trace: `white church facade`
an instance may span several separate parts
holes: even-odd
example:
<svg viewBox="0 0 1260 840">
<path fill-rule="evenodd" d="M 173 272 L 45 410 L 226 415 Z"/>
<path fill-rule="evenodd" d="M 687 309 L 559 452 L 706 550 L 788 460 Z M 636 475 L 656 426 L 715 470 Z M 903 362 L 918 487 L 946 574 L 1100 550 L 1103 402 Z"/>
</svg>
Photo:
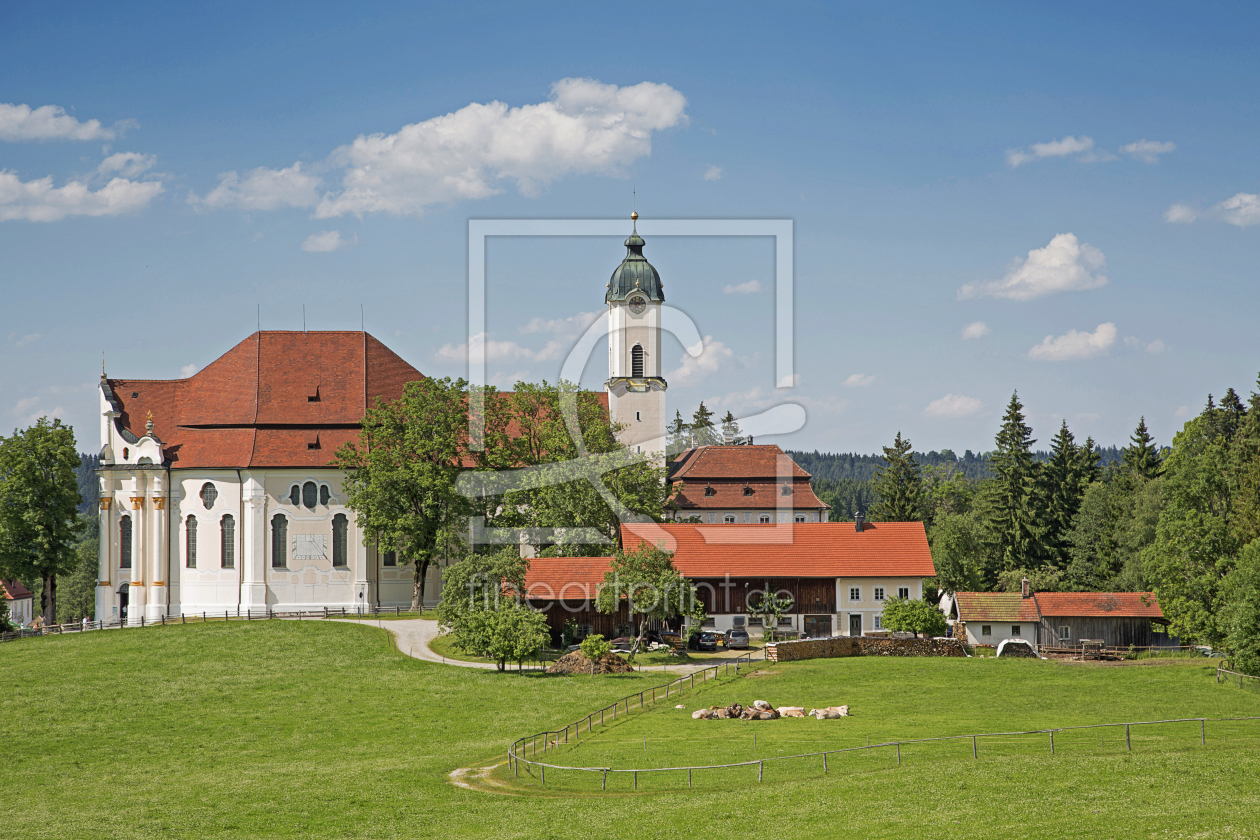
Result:
<svg viewBox="0 0 1260 840">
<path fill-rule="evenodd" d="M 362 417 L 377 398 L 392 400 L 424 375 L 366 332 L 257 331 L 193 376 L 175 381 L 101 377 L 100 550 L 95 616 L 106 619 L 126 615 L 130 623 L 170 616 L 270 610 L 388 608 L 411 605 L 414 568 L 365 539 L 345 501 L 342 471 L 329 466 L 337 447 L 357 438 Z M 666 447 L 666 381 L 662 374 L 662 311 L 664 296 L 660 275 L 643 255 L 644 240 L 632 229 L 625 257 L 606 286 L 609 327 L 609 375 L 604 387 L 610 419 L 622 427 L 619 437 L 627 447 L 662 458 Z M 720 459 L 689 452 L 681 479 L 697 485 L 682 496 L 684 513 L 713 513 L 719 503 L 757 510 L 759 521 L 770 512 L 787 522 L 823 520 L 826 507 L 809 489 L 808 475 L 774 447 L 730 446 Z M 440 598 L 442 569 L 434 563 L 425 581 L 426 606 Z M 781 478 L 766 463 L 787 470 Z"/>
</svg>

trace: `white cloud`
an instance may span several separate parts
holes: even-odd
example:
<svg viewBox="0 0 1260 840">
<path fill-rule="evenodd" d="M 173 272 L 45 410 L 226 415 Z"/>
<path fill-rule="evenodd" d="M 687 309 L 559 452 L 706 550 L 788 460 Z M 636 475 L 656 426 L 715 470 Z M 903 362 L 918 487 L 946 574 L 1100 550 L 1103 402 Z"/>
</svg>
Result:
<svg viewBox="0 0 1260 840">
<path fill-rule="evenodd" d="M 1179 223 L 1186 224 L 1194 222 L 1199 217 L 1199 211 L 1194 208 L 1182 203 L 1175 203 L 1168 208 L 1164 215 L 1165 220 L 1170 223 Z"/>
<path fill-rule="evenodd" d="M 756 293 L 762 291 L 762 286 L 758 280 L 755 279 L 739 284 L 729 284 L 723 287 L 723 292 L 727 294 L 739 294 L 744 295 Z"/>
<path fill-rule="evenodd" d="M 709 167 L 707 171 L 704 173 L 703 178 L 706 181 L 716 181 L 721 179 L 723 175 L 723 169 L 715 165 Z"/>
<path fill-rule="evenodd" d="M 573 338 L 585 332 L 596 320 L 605 315 L 603 311 L 583 312 L 565 318 L 549 319 L 534 317 L 524 326 L 520 328 L 519 332 L 526 334 L 548 333 L 561 338 Z"/>
<path fill-rule="evenodd" d="M 974 339 L 978 339 L 990 334 L 991 330 L 984 321 L 976 321 L 965 326 L 962 331 L 962 338 L 965 340 Z"/>
<path fill-rule="evenodd" d="M 180 372 L 182 378 L 187 378 L 195 374 L 199 369 L 198 365 L 189 363 L 189 364 L 181 367 Z"/>
<path fill-rule="evenodd" d="M 951 418 L 958 418 L 975 414 L 983 409 L 983 404 L 978 398 L 951 393 L 929 403 L 924 410 L 924 414 L 930 417 Z"/>
<path fill-rule="evenodd" d="M 1094 143 L 1092 138 L 1085 136 L 1079 138 L 1069 135 L 1059 140 L 1042 143 L 1036 143 L 1025 149 L 1011 149 L 1006 152 L 1008 165 L 1013 168 L 1025 163 L 1039 159 L 1063 157 L 1068 155 L 1089 153 L 1093 149 Z"/>
<path fill-rule="evenodd" d="M 116 175 L 125 178 L 133 178 L 151 169 L 156 163 L 156 155 L 129 152 L 123 152 L 110 155 L 104 159 L 97 169 L 98 174 L 105 176 Z"/>
<path fill-rule="evenodd" d="M 1260 224 L 1260 194 L 1252 194 L 1241 192 L 1215 205 L 1207 211 L 1207 215 L 1240 227 Z M 1164 215 L 1165 220 L 1172 223 L 1190 223 L 1205 214 L 1187 205 L 1178 203 L 1170 206 Z"/>
<path fill-rule="evenodd" d="M 1157 339 L 1147 344 L 1145 348 L 1148 353 L 1157 354 L 1164 352 L 1168 349 L 1166 344 L 1161 340 Z"/>
<path fill-rule="evenodd" d="M 259 167 L 247 172 L 243 179 L 236 171 L 221 173 L 219 184 L 202 199 L 190 193 L 189 202 L 213 208 L 232 206 L 247 210 L 272 210 L 284 207 L 314 207 L 319 199 L 318 188 L 321 182 L 319 177 L 303 170 L 303 165 L 299 162 L 288 168 L 278 169 Z"/>
<path fill-rule="evenodd" d="M 32 425 L 42 417 L 57 418 L 65 418 L 65 408 L 59 404 L 49 408 L 41 406 L 42 401 L 41 397 L 35 396 L 19 400 L 11 411 L 19 426 L 27 426 Z"/>
<path fill-rule="evenodd" d="M 1028 352 L 1029 358 L 1045 361 L 1067 361 L 1088 359 L 1104 353 L 1116 342 L 1117 330 L 1113 323 L 1107 322 L 1099 325 L 1093 333 L 1071 330 L 1063 336 L 1048 335 Z"/>
<path fill-rule="evenodd" d="M 95 192 L 82 182 L 72 180 L 62 187 L 54 187 L 51 176 L 23 183 L 14 172 L 0 170 L 0 220 L 56 221 L 70 215 L 99 216 L 114 216 L 142 209 L 165 189 L 159 181 L 134 181 L 124 178 L 114 178 Z"/>
<path fill-rule="evenodd" d="M 1057 234 L 1046 247 L 1030 250 L 1026 259 L 1016 259 L 1002 280 L 965 284 L 957 292 L 959 300 L 980 296 L 1025 301 L 1058 292 L 1095 289 L 1105 285 L 1109 280 L 1102 272 L 1105 266 L 1105 257 L 1102 251 L 1086 243 L 1081 243 L 1073 233 Z"/>
<path fill-rule="evenodd" d="M 23 335 L 15 332 L 9 334 L 8 339 L 11 344 L 18 348 L 24 347 L 40 339 L 43 335 L 39 334 L 27 334 Z"/>
<path fill-rule="evenodd" d="M 704 336 L 700 355 L 694 356 L 688 351 L 681 356 L 681 366 L 665 376 L 670 385 L 685 385 L 703 378 L 717 371 L 722 363 L 733 358 L 733 351 L 721 342 L 715 340 L 710 336 Z"/>
<path fill-rule="evenodd" d="M 394 134 L 361 135 L 352 143 L 335 150 L 329 161 L 344 169 L 340 191 L 325 194 L 314 215 L 320 219 L 362 213 L 420 214 L 429 205 L 486 197 L 502 191 L 501 182 L 512 182 L 525 196 L 533 196 L 553 181 L 570 174 L 621 175 L 630 164 L 651 153 L 652 133 L 685 123 L 686 97 L 668 85 L 645 82 L 624 88 L 590 79 L 567 78 L 553 84 L 549 101 L 512 108 L 501 102 L 473 103 L 455 112 L 403 127 Z"/>
<path fill-rule="evenodd" d="M 116 136 L 116 130 L 104 128 L 99 121 L 94 119 L 82 122 L 66 114 L 63 107 L 52 105 L 46 105 L 33 109 L 24 104 L 10 104 L 0 103 L 0 140 L 13 142 L 35 140 L 67 139 L 72 140 L 92 140 L 111 139 Z"/>
<path fill-rule="evenodd" d="M 471 341 L 457 345 L 449 344 L 443 345 L 437 352 L 437 357 L 450 361 L 462 362 L 469 361 L 474 362 L 481 361 L 492 362 L 535 357 L 534 352 L 512 341 L 498 341 L 491 339 L 483 332 L 473 337 Z"/>
<path fill-rule="evenodd" d="M 308 236 L 301 246 L 304 251 L 315 253 L 325 253 L 353 247 L 358 245 L 357 234 L 352 234 L 349 239 L 342 238 L 339 230 L 325 231 Z"/>
<path fill-rule="evenodd" d="M 1226 222 L 1241 227 L 1260 224 L 1260 195 L 1241 192 L 1226 200 L 1214 208 Z"/>
<path fill-rule="evenodd" d="M 859 373 L 855 373 L 846 378 L 843 385 L 850 388 L 866 387 L 872 385 L 876 378 L 872 375 L 866 375 Z"/>
<path fill-rule="evenodd" d="M 1170 153 L 1176 149 L 1175 143 L 1171 142 L 1150 141 L 1143 139 L 1136 142 L 1127 144 L 1120 147 L 1120 152 L 1124 153 L 1135 159 L 1151 164 L 1158 163 L 1158 155 Z"/>
<path fill-rule="evenodd" d="M 1173 416 L 1176 418 L 1183 418 L 1189 416 L 1191 413 L 1191 408 L 1187 405 L 1181 405 L 1174 411 Z"/>
</svg>

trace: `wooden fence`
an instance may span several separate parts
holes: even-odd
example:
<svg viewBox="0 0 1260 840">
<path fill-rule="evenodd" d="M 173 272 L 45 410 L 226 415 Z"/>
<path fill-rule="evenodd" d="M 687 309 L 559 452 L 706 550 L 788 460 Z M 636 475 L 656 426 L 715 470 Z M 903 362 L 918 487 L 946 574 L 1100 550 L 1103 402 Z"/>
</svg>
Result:
<svg viewBox="0 0 1260 840">
<path fill-rule="evenodd" d="M 1222 665 L 1218 665 L 1216 675 L 1216 680 L 1218 684 L 1224 681 L 1228 681 L 1232 682 L 1236 676 L 1239 688 L 1249 687 L 1255 689 L 1260 689 L 1260 677 L 1249 675 L 1226 669 Z"/>
<path fill-rule="evenodd" d="M 688 787 L 693 785 L 693 776 L 696 771 L 722 770 L 740 767 L 756 767 L 758 782 L 763 782 L 766 763 L 801 759 L 820 759 L 823 774 L 829 773 L 828 758 L 845 753 L 884 749 L 895 751 L 897 766 L 902 764 L 901 746 L 938 742 L 971 740 L 973 759 L 978 759 L 980 739 L 1021 736 L 1048 736 L 1048 750 L 1051 755 L 1055 755 L 1055 734 L 1090 729 L 1124 728 L 1126 749 L 1132 751 L 1132 727 L 1200 722 L 1200 744 L 1206 747 L 1207 723 L 1260 721 L 1260 717 L 1218 718 L 1195 717 L 1191 718 L 1072 726 L 1011 732 L 983 733 L 902 740 L 786 756 L 777 756 L 727 764 L 648 768 L 578 767 L 544 763 L 522 756 L 528 743 L 537 754 L 537 737 L 544 737 L 544 754 L 548 745 L 548 737 L 564 734 L 566 744 L 568 728 L 557 732 L 540 733 L 532 738 L 521 738 L 509 748 L 508 759 L 515 776 L 519 776 L 521 763 L 525 765 L 528 773 L 532 767 L 538 767 L 540 784 L 546 784 L 545 775 L 547 769 L 599 774 L 601 779 L 601 790 L 607 790 L 608 774 L 632 775 L 634 790 L 638 789 L 638 774 L 661 773 L 687 773 Z M 557 748 L 560 744 L 558 736 L 550 745 Z"/>
</svg>

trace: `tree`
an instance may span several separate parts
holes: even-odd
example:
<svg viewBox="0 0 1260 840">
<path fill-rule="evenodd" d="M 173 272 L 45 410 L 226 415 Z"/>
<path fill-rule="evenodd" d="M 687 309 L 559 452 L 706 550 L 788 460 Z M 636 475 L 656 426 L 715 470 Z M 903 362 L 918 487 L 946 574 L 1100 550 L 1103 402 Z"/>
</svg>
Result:
<svg viewBox="0 0 1260 840">
<path fill-rule="evenodd" d="M 453 637 L 453 644 L 459 651 L 495 660 L 501 672 L 508 661 L 522 661 L 550 640 L 545 616 L 522 603 L 528 561 L 520 557 L 518 548 L 509 546 L 492 553 L 472 554 L 449 566 L 443 571 L 444 595 L 437 609 L 439 625 Z"/>
<path fill-rule="evenodd" d="M 1146 479 L 1150 479 L 1159 475 L 1161 468 L 1161 462 L 1159 450 L 1148 430 L 1142 417 L 1131 438 L 1131 446 L 1123 448 L 1123 462 L 1126 468 Z"/>
<path fill-rule="evenodd" d="M 1240 554 L 1236 568 L 1224 579 L 1222 588 L 1226 594 L 1226 606 L 1223 612 L 1223 629 L 1225 633 L 1225 646 L 1235 668 L 1245 673 L 1260 676 L 1260 538 L 1246 545 Z"/>
<path fill-rule="evenodd" d="M 883 447 L 885 466 L 880 467 L 873 481 L 873 488 L 880 499 L 870 511 L 871 521 L 900 522 L 919 521 L 923 519 L 924 495 L 924 484 L 921 469 L 913 455 L 911 441 L 903 440 L 899 431 L 891 447 Z"/>
<path fill-rule="evenodd" d="M 757 615 L 762 618 L 764 631 L 767 641 L 773 639 L 780 620 L 790 609 L 794 601 L 790 594 L 784 591 L 776 592 L 771 589 L 768 580 L 762 590 L 749 593 L 748 607 L 750 614 Z"/>
<path fill-rule="evenodd" d="M 1010 593 L 1021 592 L 1023 580 L 1028 578 L 1030 592 L 1055 592 L 1061 589 L 1061 574 L 1056 568 L 1045 566 L 1026 569 L 1016 569 L 1003 571 L 998 575 L 997 590 Z"/>
<path fill-rule="evenodd" d="M 681 416 L 680 411 L 676 410 L 676 416 L 667 428 L 667 456 L 672 456 L 690 447 L 690 429 Z"/>
<path fill-rule="evenodd" d="M 882 624 L 886 629 L 902 632 L 913 632 L 917 638 L 921 634 L 926 634 L 930 637 L 946 635 L 948 626 L 944 615 L 936 605 L 924 600 L 917 600 L 906 598 L 891 598 L 886 601 L 882 613 Z"/>
<path fill-rule="evenodd" d="M 440 559 L 450 560 L 459 550 L 459 536 L 464 530 L 470 501 L 456 492 L 456 481 L 468 456 L 468 390 L 466 381 L 428 378 L 406 384 L 402 397 L 390 403 L 379 399 L 363 417 L 359 442 L 350 441 L 336 451 L 333 465 L 345 470 L 344 491 L 366 539 L 396 553 L 414 566 L 412 609 L 419 610 L 423 604 L 425 579 L 429 565 Z M 485 400 L 488 405 L 495 398 L 491 391 Z"/>
<path fill-rule="evenodd" d="M 695 588 L 677 571 L 672 562 L 672 554 L 659 547 L 644 543 L 632 551 L 619 550 L 612 558 L 602 586 L 597 593 L 596 604 L 598 611 L 607 614 L 616 613 L 625 603 L 632 621 L 638 617 L 638 633 L 630 655 L 637 653 L 647 629 L 647 621 L 664 621 L 689 612 L 696 598 Z"/>
<path fill-rule="evenodd" d="M 1049 559 L 1044 547 L 1048 527 L 1045 502 L 1039 480 L 1040 469 L 1032 453 L 1031 429 L 1024 422 L 1023 407 L 1016 392 L 1008 404 L 1002 427 L 996 437 L 997 448 L 990 458 L 990 467 L 995 476 L 984 495 L 984 509 L 991 538 L 1002 568 L 1007 570 L 1042 565 Z"/>
<path fill-rule="evenodd" d="M 702 401 L 694 413 L 689 428 L 692 445 L 697 446 L 716 445 L 722 443 L 721 435 L 717 431 L 713 421 L 714 413 L 705 406 Z"/>
<path fill-rule="evenodd" d="M 611 644 L 606 640 L 602 634 L 590 634 L 580 644 L 580 648 L 582 652 L 593 664 L 611 651 Z"/>
<path fill-rule="evenodd" d="M 984 527 L 971 512 L 961 513 L 950 513 L 937 517 L 929 533 L 931 553 L 936 570 L 935 583 L 938 589 L 949 592 L 966 591 L 975 591 L 985 588 L 992 575 L 984 538 Z"/>
<path fill-rule="evenodd" d="M 6 632 L 14 630 L 15 626 L 11 620 L 10 613 L 6 597 L 0 597 L 0 632 Z"/>
<path fill-rule="evenodd" d="M 729 409 L 721 420 L 721 425 L 723 436 L 723 442 L 729 439 L 733 440 L 739 435 L 740 429 L 738 422 L 731 411 Z"/>
<path fill-rule="evenodd" d="M 0 440 L 0 577 L 41 580 L 40 604 L 45 623 L 56 623 L 56 600 L 57 576 L 73 570 L 79 526 L 78 509 L 81 499 L 75 470 L 79 463 L 73 430 L 57 421 L 40 418 L 35 425 Z"/>
<path fill-rule="evenodd" d="M 1051 459 L 1042 466 L 1041 475 L 1044 486 L 1042 494 L 1047 501 L 1047 517 L 1048 529 L 1045 540 L 1050 562 L 1060 568 L 1066 567 L 1069 557 L 1069 538 L 1093 471 L 1090 467 L 1091 460 L 1096 464 L 1092 441 L 1081 447 L 1076 446 L 1074 437 L 1064 421 L 1052 442 Z"/>
<path fill-rule="evenodd" d="M 83 535 L 75 547 L 75 561 L 69 574 L 58 586 L 58 619 L 61 624 L 77 618 L 94 618 L 96 591 L 99 573 L 99 522 L 96 517 L 81 514 L 80 531 Z"/>
</svg>

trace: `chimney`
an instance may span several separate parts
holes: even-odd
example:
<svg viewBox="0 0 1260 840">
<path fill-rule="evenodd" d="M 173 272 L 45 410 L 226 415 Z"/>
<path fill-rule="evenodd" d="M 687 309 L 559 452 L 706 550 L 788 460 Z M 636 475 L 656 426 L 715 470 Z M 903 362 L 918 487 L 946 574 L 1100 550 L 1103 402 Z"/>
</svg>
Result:
<svg viewBox="0 0 1260 840">
<path fill-rule="evenodd" d="M 733 445 L 735 439 L 733 431 L 728 428 L 723 428 L 723 439 L 724 445 L 728 446 Z"/>
<path fill-rule="evenodd" d="M 1030 592 L 1029 581 L 1027 577 L 1023 577 L 1021 581 L 1021 592 L 1022 598 L 1030 598 Z"/>
<path fill-rule="evenodd" d="M 855 530 L 860 533 L 864 530 L 864 516 L 860 511 L 855 513 Z"/>
</svg>

